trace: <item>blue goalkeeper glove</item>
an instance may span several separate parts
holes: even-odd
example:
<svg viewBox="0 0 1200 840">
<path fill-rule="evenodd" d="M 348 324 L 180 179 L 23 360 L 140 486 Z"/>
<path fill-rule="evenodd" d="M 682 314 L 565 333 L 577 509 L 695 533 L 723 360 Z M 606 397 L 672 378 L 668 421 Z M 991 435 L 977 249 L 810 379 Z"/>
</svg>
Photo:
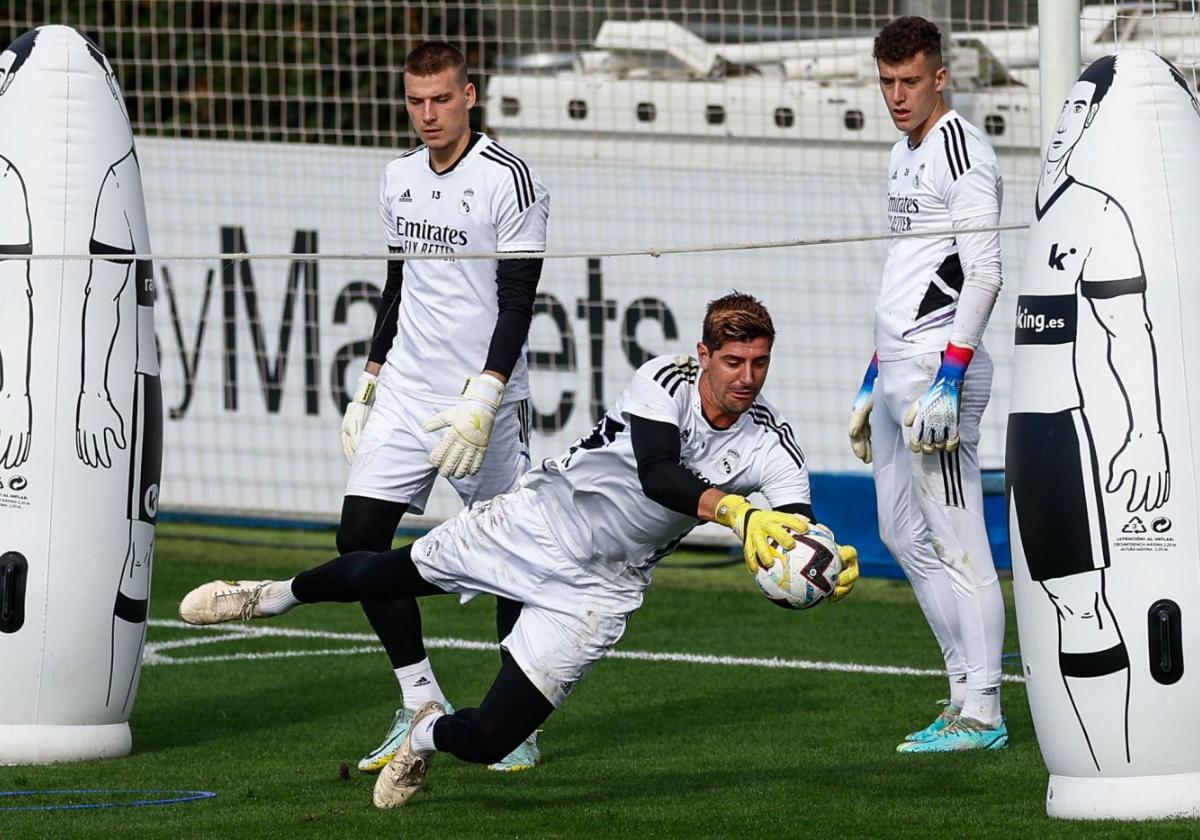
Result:
<svg viewBox="0 0 1200 840">
<path fill-rule="evenodd" d="M 955 451 L 959 445 L 959 429 L 961 409 L 961 394 L 967 368 L 973 356 L 974 349 L 949 342 L 943 355 L 943 359 L 933 383 L 923 396 L 913 403 L 905 417 L 905 425 L 911 427 L 909 447 L 912 451 L 930 454 L 936 450 Z"/>
<path fill-rule="evenodd" d="M 460 478 L 478 473 L 485 459 L 496 412 L 500 405 L 507 385 L 494 376 L 485 373 L 468 380 L 460 403 L 437 414 L 422 426 L 426 432 L 431 432 L 446 427 L 450 427 L 430 454 L 429 461 L 443 477 Z"/>
</svg>

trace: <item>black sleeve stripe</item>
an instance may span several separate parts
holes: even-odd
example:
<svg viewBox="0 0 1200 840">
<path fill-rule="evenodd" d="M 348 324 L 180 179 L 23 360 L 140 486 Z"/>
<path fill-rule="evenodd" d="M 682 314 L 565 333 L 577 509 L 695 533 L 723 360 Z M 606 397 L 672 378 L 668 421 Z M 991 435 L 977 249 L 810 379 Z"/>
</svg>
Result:
<svg viewBox="0 0 1200 840">
<path fill-rule="evenodd" d="M 403 158 L 411 156 L 419 152 L 426 147 L 422 144 L 401 154 L 400 157 Z"/>
<path fill-rule="evenodd" d="M 805 467 L 805 456 L 796 441 L 790 425 L 785 422 L 780 422 L 761 404 L 756 403 L 751 406 L 750 413 L 752 421 L 769 429 L 777 434 L 785 451 L 790 455 L 800 469 Z"/>
<path fill-rule="evenodd" d="M 480 153 L 482 157 L 495 163 L 509 170 L 513 180 L 514 188 L 514 192 L 517 200 L 518 210 L 522 212 L 530 205 L 531 201 L 526 193 L 517 168 L 511 163 L 489 153 L 491 149 L 486 149 Z"/>
<path fill-rule="evenodd" d="M 1144 293 L 1148 287 L 1144 274 L 1136 277 L 1102 281 L 1083 280 L 1080 284 L 1080 292 L 1086 299 L 1109 299 L 1128 294 Z"/>
<path fill-rule="evenodd" d="M 677 366 L 674 362 L 670 362 L 662 367 L 653 377 L 654 381 L 658 382 L 662 385 L 666 376 L 677 370 Z"/>
<path fill-rule="evenodd" d="M 522 171 L 523 164 L 519 164 L 498 154 L 493 147 L 489 147 L 480 152 L 481 156 L 508 169 L 513 178 L 519 210 L 523 211 L 533 203 L 533 191 L 532 182 L 527 171 Z"/>
<path fill-rule="evenodd" d="M 653 379 L 661 385 L 668 392 L 670 396 L 674 396 L 681 384 L 695 382 L 698 366 L 693 359 L 681 364 L 673 361 L 667 364 L 653 375 Z"/>
<path fill-rule="evenodd" d="M 523 159 L 497 143 L 493 142 L 488 148 L 501 158 L 507 160 L 515 165 L 522 177 L 522 182 L 526 188 L 530 204 L 536 199 L 536 192 L 534 187 L 533 178 L 528 166 Z"/>
<path fill-rule="evenodd" d="M 950 171 L 954 180 L 957 180 L 961 172 L 961 163 L 958 162 L 956 154 L 952 151 L 951 136 L 945 125 L 940 128 L 942 136 L 946 155 Z"/>
<path fill-rule="evenodd" d="M 960 120 L 954 119 L 951 123 L 957 134 L 961 147 L 961 151 L 964 164 L 964 172 L 972 167 L 967 151 L 967 142 L 964 129 Z"/>
</svg>

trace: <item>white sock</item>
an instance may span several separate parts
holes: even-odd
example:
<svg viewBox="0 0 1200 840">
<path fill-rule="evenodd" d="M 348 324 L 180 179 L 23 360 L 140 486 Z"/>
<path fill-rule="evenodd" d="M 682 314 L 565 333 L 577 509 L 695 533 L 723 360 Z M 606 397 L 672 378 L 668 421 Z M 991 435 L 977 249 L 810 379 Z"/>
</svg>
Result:
<svg viewBox="0 0 1200 840">
<path fill-rule="evenodd" d="M 445 713 L 432 713 L 423 718 L 411 731 L 411 742 L 413 749 L 425 757 L 437 749 L 434 743 L 433 732 L 434 725 Z"/>
<path fill-rule="evenodd" d="M 429 659 L 426 658 L 415 664 L 393 669 L 400 685 L 404 706 L 414 712 L 425 703 L 431 701 L 446 702 L 446 698 L 433 672 Z"/>
<path fill-rule="evenodd" d="M 1000 691 L 999 686 L 980 689 L 967 689 L 967 696 L 962 708 L 962 716 L 978 721 L 989 727 L 997 727 L 1001 722 Z"/>
<path fill-rule="evenodd" d="M 949 705 L 957 710 L 961 710 L 965 702 L 967 693 L 966 680 L 966 673 L 949 674 L 950 690 L 950 694 Z"/>
<path fill-rule="evenodd" d="M 293 595 L 291 587 L 291 579 L 284 581 L 272 581 L 263 586 L 259 602 L 259 607 L 265 615 L 273 616 L 282 614 L 302 603 Z"/>
</svg>

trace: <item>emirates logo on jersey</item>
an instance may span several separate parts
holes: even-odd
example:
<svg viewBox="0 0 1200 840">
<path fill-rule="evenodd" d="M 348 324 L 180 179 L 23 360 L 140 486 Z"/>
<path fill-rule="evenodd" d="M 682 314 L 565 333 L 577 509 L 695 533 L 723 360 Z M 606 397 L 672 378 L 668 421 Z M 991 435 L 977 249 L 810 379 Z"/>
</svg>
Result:
<svg viewBox="0 0 1200 840">
<path fill-rule="evenodd" d="M 473 208 L 475 195 L 474 190 L 467 188 L 460 198 L 458 205 L 459 212 L 463 215 L 469 215 Z"/>
</svg>

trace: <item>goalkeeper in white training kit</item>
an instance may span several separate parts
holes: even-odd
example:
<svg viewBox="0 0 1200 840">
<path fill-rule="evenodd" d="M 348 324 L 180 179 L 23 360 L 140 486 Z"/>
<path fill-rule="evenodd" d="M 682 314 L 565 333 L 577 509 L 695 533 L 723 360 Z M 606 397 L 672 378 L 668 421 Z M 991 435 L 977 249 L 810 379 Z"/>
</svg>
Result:
<svg viewBox="0 0 1200 840">
<path fill-rule="evenodd" d="M 527 340 L 542 260 L 516 258 L 504 260 L 393 260 L 388 262 L 387 279 L 366 366 L 342 422 L 342 443 L 351 466 L 337 537 L 339 553 L 389 550 L 400 519 L 408 511 L 422 513 L 438 473 L 448 479 L 466 505 L 512 490 L 529 465 Z M 459 252 L 544 252 L 549 198 L 538 176 L 524 161 L 469 126 L 469 111 L 477 99 L 462 54 L 448 43 L 426 41 L 407 55 L 403 71 L 408 118 L 424 143 L 388 164 L 381 182 L 380 207 L 387 245 L 393 253 L 452 254 Z M 386 650 L 401 688 L 402 703 L 382 744 L 359 761 L 361 772 L 378 772 L 393 755 L 406 734 L 413 712 L 428 700 L 446 701 L 424 650 L 420 612 L 414 598 L 364 599 L 363 609 Z M 533 736 L 491 769 L 518 770 L 536 765 L 539 755 Z M 501 599 L 496 607 L 499 638 L 510 632 L 522 605 Z"/>
<path fill-rule="evenodd" d="M 284 582 L 210 582 L 190 592 L 180 605 L 180 616 L 196 625 L 277 615 L 303 603 L 454 593 L 466 599 L 485 592 L 524 603 L 518 621 L 501 644 L 500 673 L 479 706 L 451 713 L 441 701 L 421 706 L 402 745 L 375 783 L 374 804 L 385 809 L 405 804 L 423 785 L 432 753 L 443 750 L 471 763 L 495 762 L 534 732 L 621 637 L 631 614 L 641 605 L 655 567 L 700 521 L 715 521 L 733 530 L 742 542 L 747 568 L 770 567 L 813 517 L 807 468 L 790 424 L 759 395 L 767 374 L 775 332 L 767 309 L 751 296 L 734 293 L 709 304 L 696 357 L 662 356 L 644 364 L 594 429 L 560 458 L 547 460 L 524 476 L 518 489 L 469 507 L 402 550 L 345 555 Z M 830 600 L 843 599 L 858 577 L 856 552 L 848 546 L 838 548 L 844 566 Z M 755 509 L 744 496 L 760 490 L 775 509 Z"/>
<path fill-rule="evenodd" d="M 1001 665 L 1005 612 L 985 526 L 978 450 L 981 418 L 990 396 L 992 363 L 980 340 L 1002 284 L 998 233 L 968 231 L 998 225 L 1003 186 L 995 154 L 980 131 L 947 106 L 942 94 L 947 81 L 938 28 L 920 17 L 901 17 L 882 29 L 873 46 L 883 95 L 895 125 L 906 136 L 892 148 L 888 176 L 888 217 L 893 232 L 954 229 L 956 234 L 891 240 L 875 320 L 875 353 L 852 410 L 849 432 L 855 455 L 873 465 L 881 538 L 911 582 L 919 604 L 941 648 L 950 680 L 950 702 L 931 724 L 908 735 L 898 748 L 901 753 L 1005 748 L 1009 739 L 1000 704 Z"/>
</svg>

